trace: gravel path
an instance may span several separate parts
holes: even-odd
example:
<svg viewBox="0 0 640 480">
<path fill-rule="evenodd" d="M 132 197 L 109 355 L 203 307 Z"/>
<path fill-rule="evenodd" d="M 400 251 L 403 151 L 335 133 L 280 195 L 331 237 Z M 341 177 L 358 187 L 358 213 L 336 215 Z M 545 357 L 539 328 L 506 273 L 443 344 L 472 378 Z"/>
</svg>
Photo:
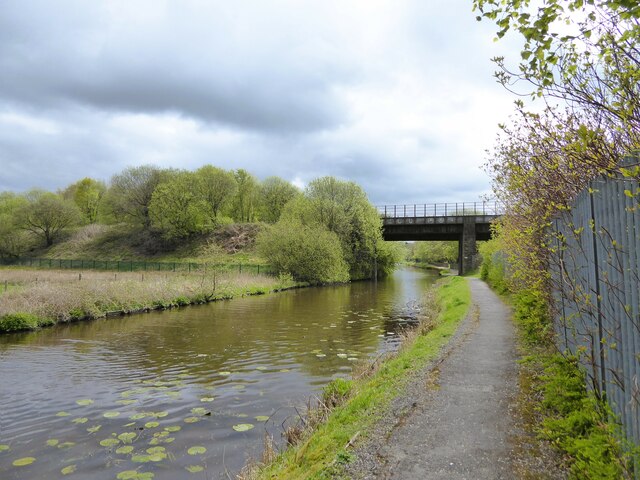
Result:
<svg viewBox="0 0 640 480">
<path fill-rule="evenodd" d="M 417 375 L 403 398 L 397 399 L 390 418 L 383 419 L 370 439 L 355 451 L 357 459 L 350 467 L 348 474 L 351 478 L 378 479 L 511 479 L 515 477 L 510 458 L 512 447 L 510 440 L 516 427 L 510 409 L 517 392 L 517 355 L 513 327 L 509 317 L 510 311 L 495 294 L 479 279 L 470 279 L 473 302 L 477 310 L 462 325 L 438 362 Z"/>
</svg>

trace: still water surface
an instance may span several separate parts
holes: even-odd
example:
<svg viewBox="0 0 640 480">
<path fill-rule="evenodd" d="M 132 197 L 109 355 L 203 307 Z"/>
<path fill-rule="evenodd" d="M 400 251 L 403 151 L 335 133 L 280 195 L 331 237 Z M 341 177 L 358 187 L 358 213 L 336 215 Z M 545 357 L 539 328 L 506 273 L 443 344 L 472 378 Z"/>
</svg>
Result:
<svg viewBox="0 0 640 480">
<path fill-rule="evenodd" d="M 251 457 L 259 456 L 265 431 L 279 439 L 284 426 L 296 420 L 296 410 L 333 378 L 349 375 L 353 363 L 395 347 L 398 330 L 415 318 L 422 293 L 436 278 L 429 272 L 403 269 L 384 281 L 356 283 L 344 286 L 304 289 L 257 297 L 250 297 L 169 311 L 67 325 L 37 332 L 0 336 L 0 479 L 125 479 L 230 478 Z M 21 459 L 29 465 L 14 466 Z"/>
</svg>

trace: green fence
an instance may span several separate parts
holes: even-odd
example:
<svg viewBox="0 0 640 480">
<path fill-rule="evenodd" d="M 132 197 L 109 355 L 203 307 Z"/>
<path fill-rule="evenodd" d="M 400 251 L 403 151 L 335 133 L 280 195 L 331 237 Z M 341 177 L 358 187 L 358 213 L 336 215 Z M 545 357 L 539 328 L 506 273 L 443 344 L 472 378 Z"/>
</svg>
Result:
<svg viewBox="0 0 640 480">
<path fill-rule="evenodd" d="M 95 260 L 61 259 L 31 258 L 0 258 L 0 265 L 7 266 L 19 266 L 44 269 L 102 270 L 107 271 L 129 272 L 138 271 L 161 272 L 204 273 L 208 271 L 262 274 L 271 275 L 275 273 L 271 266 L 254 264 L 229 264 L 165 262 L 132 261 Z"/>
</svg>

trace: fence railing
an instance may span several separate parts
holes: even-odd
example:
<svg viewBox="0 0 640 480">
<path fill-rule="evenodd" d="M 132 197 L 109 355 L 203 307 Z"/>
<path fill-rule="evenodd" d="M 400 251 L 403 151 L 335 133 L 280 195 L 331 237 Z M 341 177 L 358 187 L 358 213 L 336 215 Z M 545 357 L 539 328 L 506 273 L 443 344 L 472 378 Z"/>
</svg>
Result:
<svg viewBox="0 0 640 480">
<path fill-rule="evenodd" d="M 170 262 L 129 261 L 70 259 L 24 258 L 0 258 L 0 266 L 18 266 L 45 269 L 99 270 L 106 271 L 131 272 L 135 271 L 160 272 L 205 273 L 209 271 L 218 271 L 272 275 L 276 273 L 270 265 L 231 263 L 222 264 L 218 263 Z"/>
<path fill-rule="evenodd" d="M 504 214 L 504 210 L 501 204 L 495 201 L 481 201 L 477 202 L 449 203 L 414 204 L 398 205 L 384 205 L 375 207 L 383 218 L 399 218 L 412 217 L 416 218 L 425 217 L 462 216 L 495 216 Z"/>
<path fill-rule="evenodd" d="M 639 192 L 640 185 L 638 180 L 621 175 L 597 178 L 576 198 L 570 210 L 557 217 L 553 222 L 551 236 L 552 254 L 550 260 L 554 305 L 555 325 L 559 348 L 579 355 L 587 373 L 589 386 L 606 400 L 623 425 L 627 436 L 636 446 L 640 444 L 640 204 L 632 192 Z M 636 478 L 640 480 L 640 465 L 636 465 Z M 638 159 L 629 158 L 624 162 L 637 163 Z"/>
</svg>

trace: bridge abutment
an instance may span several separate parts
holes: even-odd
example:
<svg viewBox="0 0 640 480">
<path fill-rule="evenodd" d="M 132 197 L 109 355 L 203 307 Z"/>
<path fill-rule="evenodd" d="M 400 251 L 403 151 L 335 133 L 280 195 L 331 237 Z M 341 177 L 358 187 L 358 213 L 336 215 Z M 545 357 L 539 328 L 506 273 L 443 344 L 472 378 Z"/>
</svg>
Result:
<svg viewBox="0 0 640 480">
<path fill-rule="evenodd" d="M 463 275 L 472 271 L 475 267 L 476 255 L 477 255 L 476 246 L 476 220 L 474 216 L 466 216 L 463 220 L 463 227 L 461 236 L 459 242 L 459 275 Z"/>
</svg>

